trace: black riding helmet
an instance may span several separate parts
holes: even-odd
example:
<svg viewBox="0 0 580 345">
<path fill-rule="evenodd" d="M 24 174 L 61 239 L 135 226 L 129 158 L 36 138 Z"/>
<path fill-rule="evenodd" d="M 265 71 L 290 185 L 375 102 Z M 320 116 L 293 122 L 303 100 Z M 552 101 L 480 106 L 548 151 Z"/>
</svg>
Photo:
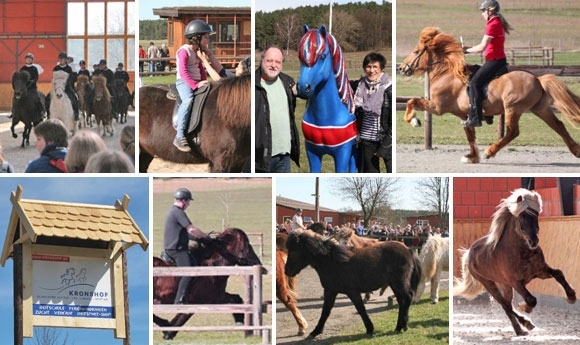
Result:
<svg viewBox="0 0 580 345">
<path fill-rule="evenodd" d="M 66 52 L 61 52 L 58 54 L 58 58 L 60 59 L 65 58 L 65 60 L 68 56 Z"/>
<path fill-rule="evenodd" d="M 182 199 L 189 200 L 193 200 L 192 194 L 188 189 L 184 188 L 180 188 L 176 190 L 174 194 L 174 199 L 179 200 L 184 200 Z"/>
<path fill-rule="evenodd" d="M 197 35 L 201 35 L 207 33 L 211 33 L 213 32 L 212 27 L 205 22 L 205 21 L 198 19 L 197 19 L 188 23 L 188 24 L 185 29 L 184 36 L 188 39 L 190 39 Z"/>
<path fill-rule="evenodd" d="M 494 0 L 486 0 L 480 5 L 479 9 L 481 10 L 485 10 L 492 11 L 496 13 L 499 13 L 500 11 L 500 6 L 498 2 Z"/>
<path fill-rule="evenodd" d="M 26 58 L 32 58 L 30 59 L 34 60 L 34 55 L 31 53 L 27 53 L 25 57 Z"/>
</svg>

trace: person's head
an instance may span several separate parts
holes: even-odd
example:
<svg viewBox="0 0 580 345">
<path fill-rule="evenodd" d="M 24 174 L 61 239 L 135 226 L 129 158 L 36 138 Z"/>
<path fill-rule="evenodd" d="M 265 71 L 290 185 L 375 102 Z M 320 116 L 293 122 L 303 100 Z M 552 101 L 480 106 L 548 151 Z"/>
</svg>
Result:
<svg viewBox="0 0 580 345">
<path fill-rule="evenodd" d="M 121 62 L 119 62 L 117 66 L 117 70 L 122 71 L 124 68 L 124 64 Z"/>
<path fill-rule="evenodd" d="M 189 22 L 185 28 L 184 35 L 190 44 L 195 45 L 199 48 L 203 47 L 207 47 L 209 44 L 209 35 L 214 33 L 211 26 L 204 21 L 200 19 L 196 19 Z"/>
<path fill-rule="evenodd" d="M 65 164 L 69 172 L 74 173 L 80 173 L 84 172 L 87 163 L 90 157 L 94 154 L 107 149 L 106 145 L 100 135 L 95 132 L 88 130 L 80 130 L 75 134 L 71 140 L 68 151 L 65 158 Z"/>
<path fill-rule="evenodd" d="M 155 44 L 152 40 L 150 43 L 150 46 L 154 46 Z"/>
<path fill-rule="evenodd" d="M 74 62 L 74 58 L 72 56 L 68 56 L 67 59 L 67 63 L 72 64 Z"/>
<path fill-rule="evenodd" d="M 262 78 L 268 81 L 275 81 L 279 74 L 282 70 L 285 59 L 283 52 L 280 47 L 274 45 L 266 48 L 263 53 L 261 57 L 261 70 Z"/>
<path fill-rule="evenodd" d="M 25 63 L 28 65 L 32 64 L 34 59 L 34 55 L 31 53 L 27 53 L 25 57 Z"/>
<path fill-rule="evenodd" d="M 61 120 L 55 119 L 48 119 L 33 127 L 34 133 L 36 137 L 36 146 L 37 150 L 40 154 L 46 145 L 54 144 L 58 147 L 68 147 L 68 134 L 67 130 Z"/>
<path fill-rule="evenodd" d="M 178 188 L 174 193 L 174 204 L 181 208 L 185 210 L 193 199 L 193 196 L 190 190 L 186 188 Z"/>
<path fill-rule="evenodd" d="M 105 59 L 101 59 L 99 62 L 99 68 L 102 69 L 106 69 L 107 65 L 107 61 Z"/>
<path fill-rule="evenodd" d="M 93 64 L 93 71 L 99 70 L 99 65 L 97 64 Z"/>
<path fill-rule="evenodd" d="M 479 8 L 482 13 L 483 14 L 489 16 L 492 14 L 498 14 L 500 11 L 500 6 L 498 2 L 494 0 L 485 0 L 480 6 Z"/>
<path fill-rule="evenodd" d="M 301 209 L 303 208 L 296 208 L 295 212 L 297 213 L 295 214 L 301 215 L 303 210 Z"/>
<path fill-rule="evenodd" d="M 134 166 L 132 162 L 126 154 L 120 151 L 108 149 L 110 150 L 101 151 L 91 156 L 88 161 L 85 168 L 85 173 L 134 173 Z"/>
<path fill-rule="evenodd" d="M 123 151 L 133 160 L 135 153 L 135 125 L 126 125 L 122 130 L 120 136 L 120 145 Z"/>
<path fill-rule="evenodd" d="M 85 60 L 80 60 L 79 62 L 79 66 L 81 69 L 85 69 L 86 68 L 86 64 Z"/>
<path fill-rule="evenodd" d="M 60 52 L 58 55 L 59 64 L 62 65 L 66 65 L 67 63 L 67 59 L 68 57 L 66 52 Z"/>
<path fill-rule="evenodd" d="M 386 64 L 386 59 L 381 53 L 371 52 L 364 57 L 363 62 L 363 68 L 365 72 L 366 76 L 369 81 L 375 81 L 379 79 L 385 68 Z"/>
<path fill-rule="evenodd" d="M 236 76 L 240 76 L 245 73 L 249 73 L 251 68 L 251 56 L 248 56 L 239 62 L 236 68 L 235 72 Z"/>
</svg>

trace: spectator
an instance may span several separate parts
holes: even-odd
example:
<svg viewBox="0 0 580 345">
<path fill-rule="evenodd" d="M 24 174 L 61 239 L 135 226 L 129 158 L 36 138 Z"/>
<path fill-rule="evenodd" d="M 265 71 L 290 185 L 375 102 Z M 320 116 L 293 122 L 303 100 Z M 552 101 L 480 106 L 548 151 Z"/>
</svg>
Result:
<svg viewBox="0 0 580 345">
<path fill-rule="evenodd" d="M 69 148 L 64 161 L 68 172 L 73 173 L 83 173 L 90 156 L 101 151 L 107 150 L 106 145 L 101 137 L 95 132 L 88 130 L 80 130 L 75 134 L 70 143 Z"/>
<path fill-rule="evenodd" d="M 158 57 L 161 58 L 165 58 L 169 57 L 169 50 L 166 44 L 164 42 L 159 49 Z M 167 61 L 163 60 L 164 61 L 159 61 L 157 65 L 158 68 L 156 69 L 159 71 L 164 71 L 167 64 Z"/>
<path fill-rule="evenodd" d="M 139 59 L 143 59 L 147 58 L 147 54 L 143 48 L 143 46 L 141 45 L 139 45 Z M 139 72 L 144 72 L 144 61 L 139 60 Z"/>
<path fill-rule="evenodd" d="M 61 121 L 57 119 L 48 119 L 32 128 L 36 137 L 36 141 L 35 146 L 41 157 L 29 162 L 24 173 L 61 173 L 66 172 L 66 168 L 64 161 L 67 152 L 68 140 L 68 132 Z"/>
<path fill-rule="evenodd" d="M 151 41 L 149 47 L 147 51 L 147 58 L 150 59 L 155 59 L 158 57 L 159 51 L 154 42 Z M 148 60 L 148 72 L 155 72 L 156 70 L 156 61 L 152 60 Z"/>
<path fill-rule="evenodd" d="M 306 230 L 306 227 L 303 222 L 302 215 L 302 208 L 296 208 L 295 214 L 294 215 L 292 219 L 292 225 L 291 230 L 294 231 L 298 229 Z"/>
<path fill-rule="evenodd" d="M 92 155 L 87 162 L 85 169 L 85 173 L 134 173 L 134 165 L 126 154 L 120 151 L 114 150 L 105 150 Z"/>
<path fill-rule="evenodd" d="M 129 157 L 134 165 L 135 161 L 135 125 L 126 125 L 122 130 L 120 136 L 120 144 L 122 151 L 126 153 Z"/>
<path fill-rule="evenodd" d="M 364 236 L 364 226 L 361 220 L 359 220 L 357 225 L 356 228 L 357 235 L 362 236 Z"/>
<path fill-rule="evenodd" d="M 15 173 L 14 168 L 11 163 L 6 160 L 4 156 L 2 151 L 2 147 L 0 147 L 0 173 Z"/>
</svg>

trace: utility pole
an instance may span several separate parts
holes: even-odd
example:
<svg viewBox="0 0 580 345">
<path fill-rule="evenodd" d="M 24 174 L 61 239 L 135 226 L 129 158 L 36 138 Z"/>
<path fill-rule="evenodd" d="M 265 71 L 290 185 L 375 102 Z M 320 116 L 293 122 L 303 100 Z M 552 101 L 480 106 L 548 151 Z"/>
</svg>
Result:
<svg viewBox="0 0 580 345">
<path fill-rule="evenodd" d="M 332 33 L 332 16 L 333 2 L 334 1 L 330 0 L 330 4 L 329 17 L 329 33 Z"/>
<path fill-rule="evenodd" d="M 319 202 L 320 195 L 319 192 L 319 177 L 316 177 L 315 180 L 315 195 L 314 193 L 315 199 L 315 222 L 319 222 L 320 221 L 319 210 L 320 207 Z"/>
</svg>

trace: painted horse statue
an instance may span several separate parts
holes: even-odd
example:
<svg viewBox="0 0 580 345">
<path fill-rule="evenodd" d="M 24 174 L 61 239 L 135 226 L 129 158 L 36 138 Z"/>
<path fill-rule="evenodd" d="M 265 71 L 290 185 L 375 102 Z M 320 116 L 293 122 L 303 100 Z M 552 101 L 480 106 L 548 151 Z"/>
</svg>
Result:
<svg viewBox="0 0 580 345">
<path fill-rule="evenodd" d="M 308 99 L 302 123 L 306 149 L 310 167 L 310 172 L 321 172 L 322 156 L 326 154 L 331 155 L 334 159 L 336 172 L 356 172 L 355 143 L 357 135 L 357 126 L 354 111 L 353 93 L 346 72 L 342 51 L 335 39 L 326 29 L 324 25 L 317 29 L 311 29 L 304 24 L 304 34 L 299 44 L 298 53 L 301 64 L 300 75 L 297 84 L 297 92 L 299 97 Z"/>
</svg>

